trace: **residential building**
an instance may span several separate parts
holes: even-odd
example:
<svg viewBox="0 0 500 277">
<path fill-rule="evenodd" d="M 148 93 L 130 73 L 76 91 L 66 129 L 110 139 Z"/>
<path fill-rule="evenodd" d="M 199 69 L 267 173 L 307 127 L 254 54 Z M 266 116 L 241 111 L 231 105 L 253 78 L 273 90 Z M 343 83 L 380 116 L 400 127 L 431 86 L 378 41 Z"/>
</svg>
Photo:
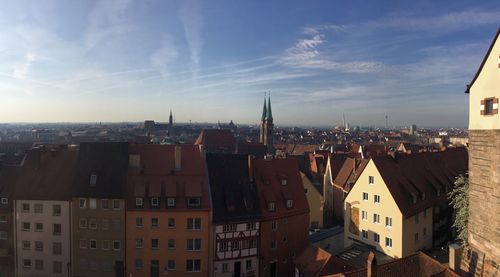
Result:
<svg viewBox="0 0 500 277">
<path fill-rule="evenodd" d="M 210 271 L 209 246 L 211 215 L 211 207 L 208 178 L 204 161 L 199 147 L 194 145 L 147 145 L 131 144 L 129 148 L 129 159 L 126 222 L 127 276 L 158 276 L 166 274 L 170 276 L 208 276 Z"/>
<path fill-rule="evenodd" d="M 81 143 L 79 152 L 78 167 L 72 191 L 72 266 L 73 276 L 90 276 L 94 277 L 103 276 L 124 276 L 125 250 L 125 198 L 128 163 L 128 143 L 105 142 L 103 143 Z"/>
<path fill-rule="evenodd" d="M 208 169 L 213 210 L 212 242 L 213 268 L 213 276 L 239 277 L 246 276 L 259 276 L 259 261 L 258 256 L 259 252 L 260 224 L 261 215 L 256 187 L 249 173 L 249 156 L 245 155 L 227 154 L 207 154 L 206 160 Z"/>
<path fill-rule="evenodd" d="M 206 153 L 236 153 L 237 149 L 237 143 L 235 138 L 231 130 L 227 129 L 203 129 L 194 144 L 201 147 Z"/>
<path fill-rule="evenodd" d="M 410 154 L 398 154 L 374 157 L 370 160 L 345 199 L 344 247 L 356 243 L 361 243 L 370 245 L 389 256 L 396 258 L 405 257 L 414 253 L 419 250 L 439 246 L 452 239 L 451 234 L 452 212 L 448 204 L 447 194 L 453 186 L 456 177 L 467 172 L 467 151 L 464 147 L 438 152 L 430 152 Z"/>
<path fill-rule="evenodd" d="M 274 142 L 274 128 L 270 96 L 267 100 L 267 105 L 266 103 L 266 99 L 264 99 L 263 111 L 261 119 L 260 132 L 260 143 L 266 145 L 268 154 L 273 154 L 274 150 L 273 146 Z"/>
<path fill-rule="evenodd" d="M 259 273 L 261 277 L 293 276 L 295 271 L 293 260 L 308 244 L 309 218 L 309 208 L 300 176 L 296 158 L 276 159 L 266 158 L 268 159 L 252 159 L 250 165 L 252 178 L 256 182 L 262 219 L 260 227 L 260 240 Z"/>
<path fill-rule="evenodd" d="M 14 205 L 13 207 L 14 200 L 13 196 L 15 187 L 15 183 L 21 167 L 17 166 L 0 166 L 0 276 L 14 276 L 15 265 L 14 236 Z"/>
<path fill-rule="evenodd" d="M 311 230 L 323 228 L 323 221 L 324 213 L 323 215 L 324 204 L 323 197 L 319 190 L 317 186 L 313 185 L 309 178 L 302 172 L 300 172 L 302 183 L 304 188 L 304 192 L 306 196 L 310 211 L 310 220 L 309 227 Z"/>
<path fill-rule="evenodd" d="M 16 258 L 16 276 L 68 276 L 71 270 L 70 249 L 71 226 L 70 222 L 71 212 L 71 187 L 76 170 L 78 151 L 69 149 L 56 149 L 46 150 L 44 148 L 30 150 L 15 179 L 14 210 L 14 223 Z"/>
<path fill-rule="evenodd" d="M 500 29 L 499 29 L 475 76 L 465 91 L 469 94 L 469 149 L 470 157 L 469 164 L 470 168 L 469 175 L 469 211 L 468 242 L 470 247 L 466 249 L 465 270 L 472 274 L 481 272 L 485 276 L 500 276 L 500 238 L 499 233 L 500 219 L 494 215 L 499 214 L 500 180 L 500 117 L 499 113 L 500 83 Z"/>
<path fill-rule="evenodd" d="M 334 181 L 347 158 L 347 154 L 331 154 L 327 160 L 325 173 L 324 178 L 323 194 L 324 202 L 324 225 L 328 227 L 331 226 L 341 224 L 340 222 L 333 220 L 335 219 L 334 206 Z"/>
</svg>

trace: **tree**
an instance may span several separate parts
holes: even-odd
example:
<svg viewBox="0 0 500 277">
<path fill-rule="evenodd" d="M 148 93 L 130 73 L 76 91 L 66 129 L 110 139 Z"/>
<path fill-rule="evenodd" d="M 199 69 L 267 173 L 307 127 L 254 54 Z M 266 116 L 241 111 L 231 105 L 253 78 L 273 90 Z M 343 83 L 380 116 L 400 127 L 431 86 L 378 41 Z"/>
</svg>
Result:
<svg viewBox="0 0 500 277">
<path fill-rule="evenodd" d="M 457 238 L 461 243 L 462 247 L 463 246 L 467 245 L 468 233 L 469 202 L 469 180 L 467 175 L 459 175 L 455 180 L 454 184 L 454 188 L 448 193 L 448 197 L 451 201 L 450 206 L 451 204 L 455 211 L 455 218 L 454 222 L 452 226 L 456 229 L 458 234 Z"/>
</svg>

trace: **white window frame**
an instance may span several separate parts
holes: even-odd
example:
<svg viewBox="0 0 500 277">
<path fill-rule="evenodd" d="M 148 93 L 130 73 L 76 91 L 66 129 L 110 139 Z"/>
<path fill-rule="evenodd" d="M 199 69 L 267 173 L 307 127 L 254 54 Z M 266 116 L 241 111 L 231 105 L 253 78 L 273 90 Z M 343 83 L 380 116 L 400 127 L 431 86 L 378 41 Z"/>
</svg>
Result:
<svg viewBox="0 0 500 277">
<path fill-rule="evenodd" d="M 373 240 L 374 238 L 374 242 L 379 243 L 380 243 L 380 235 L 378 233 L 374 233 Z"/>
<path fill-rule="evenodd" d="M 374 195 L 374 203 L 376 204 L 380 204 L 380 199 L 381 199 L 380 195 Z"/>
<path fill-rule="evenodd" d="M 362 220 L 364 221 L 368 221 L 368 212 L 366 211 L 362 211 Z"/>
<path fill-rule="evenodd" d="M 374 213 L 373 216 L 373 223 L 378 224 L 380 224 L 380 215 L 376 213 Z"/>
<path fill-rule="evenodd" d="M 368 240 L 368 231 L 363 229 L 362 228 L 361 236 L 362 240 Z"/>
<path fill-rule="evenodd" d="M 91 174 L 90 177 L 89 182 L 89 186 L 96 186 L 97 182 L 97 175 L 95 174 Z"/>
<path fill-rule="evenodd" d="M 113 250 L 116 251 L 120 251 L 121 249 L 121 240 L 113 240 L 112 245 Z M 119 246 L 119 248 L 115 248 L 115 243 L 117 242 Z"/>
<path fill-rule="evenodd" d="M 135 206 L 138 207 L 143 207 L 144 203 L 143 205 L 144 202 L 142 197 L 136 197 L 135 200 Z"/>
<path fill-rule="evenodd" d="M 97 250 L 98 248 L 97 244 L 97 240 L 95 239 L 90 239 L 89 242 L 89 249 L 93 250 Z M 92 246 L 93 243 L 95 243 L 95 247 Z"/>
<path fill-rule="evenodd" d="M 159 207 L 159 198 L 157 197 L 152 197 L 151 200 L 151 206 L 154 207 Z"/>
<path fill-rule="evenodd" d="M 293 200 L 289 199 L 287 200 L 286 201 L 286 205 L 288 209 L 293 208 Z"/>
<path fill-rule="evenodd" d="M 390 248 L 392 248 L 393 243 L 392 242 L 392 238 L 386 237 L 385 240 L 385 247 Z"/>
<path fill-rule="evenodd" d="M 176 198 L 174 197 L 168 197 L 167 200 L 167 206 L 170 207 L 175 207 L 176 205 Z"/>
<path fill-rule="evenodd" d="M 86 206 L 87 200 L 86 198 L 80 198 L 79 201 L 79 208 L 84 209 L 85 209 L 87 205 Z M 83 202 L 83 206 L 82 204 Z"/>
<path fill-rule="evenodd" d="M 374 176 L 368 176 L 368 184 L 370 185 L 374 185 Z"/>
<path fill-rule="evenodd" d="M 8 203 L 8 198 L 3 197 L 1 198 L 0 199 L 0 204 L 7 205 Z"/>
<path fill-rule="evenodd" d="M 386 217 L 385 223 L 385 227 L 392 228 L 393 224 L 392 226 L 392 218 L 390 217 Z"/>
<path fill-rule="evenodd" d="M 367 192 L 363 192 L 362 197 L 363 201 L 368 201 L 369 197 L 369 194 Z"/>
<path fill-rule="evenodd" d="M 93 198 L 90 198 L 89 201 L 89 208 L 92 209 L 97 209 L 97 199 Z"/>
</svg>

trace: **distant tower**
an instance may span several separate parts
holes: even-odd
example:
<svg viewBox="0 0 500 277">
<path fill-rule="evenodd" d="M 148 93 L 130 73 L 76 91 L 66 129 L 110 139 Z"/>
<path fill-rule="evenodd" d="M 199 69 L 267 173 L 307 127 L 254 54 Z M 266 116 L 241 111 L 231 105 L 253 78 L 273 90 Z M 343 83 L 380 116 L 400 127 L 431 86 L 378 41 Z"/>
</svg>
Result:
<svg viewBox="0 0 500 277">
<path fill-rule="evenodd" d="M 387 126 L 385 126 L 387 130 L 388 128 L 388 116 L 386 113 L 385 118 L 385 125 Z"/>
<path fill-rule="evenodd" d="M 264 98 L 263 113 L 262 112 L 260 131 L 260 143 L 261 143 L 267 146 L 267 150 L 268 154 L 272 154 L 273 152 L 273 140 L 274 134 L 273 129 L 274 129 L 272 113 L 270 97 L 270 95 L 268 99 L 267 97 L 267 105 L 266 102 L 266 98 Z"/>
<path fill-rule="evenodd" d="M 173 118 L 172 111 L 170 108 L 169 122 L 169 126 L 170 128 L 173 127 Z"/>
</svg>

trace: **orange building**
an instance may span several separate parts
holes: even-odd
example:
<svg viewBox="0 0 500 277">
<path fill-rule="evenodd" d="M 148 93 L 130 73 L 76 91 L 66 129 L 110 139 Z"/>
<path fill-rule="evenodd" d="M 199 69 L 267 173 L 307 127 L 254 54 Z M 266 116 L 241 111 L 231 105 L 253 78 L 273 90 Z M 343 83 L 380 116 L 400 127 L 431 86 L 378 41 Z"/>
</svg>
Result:
<svg viewBox="0 0 500 277">
<path fill-rule="evenodd" d="M 186 145 L 179 146 L 169 145 L 136 145 L 129 145 L 128 195 L 126 216 L 127 276 L 162 276 L 166 274 L 170 276 L 208 276 L 209 270 L 210 196 L 208 185 L 208 180 L 204 160 L 198 146 Z"/>
</svg>

